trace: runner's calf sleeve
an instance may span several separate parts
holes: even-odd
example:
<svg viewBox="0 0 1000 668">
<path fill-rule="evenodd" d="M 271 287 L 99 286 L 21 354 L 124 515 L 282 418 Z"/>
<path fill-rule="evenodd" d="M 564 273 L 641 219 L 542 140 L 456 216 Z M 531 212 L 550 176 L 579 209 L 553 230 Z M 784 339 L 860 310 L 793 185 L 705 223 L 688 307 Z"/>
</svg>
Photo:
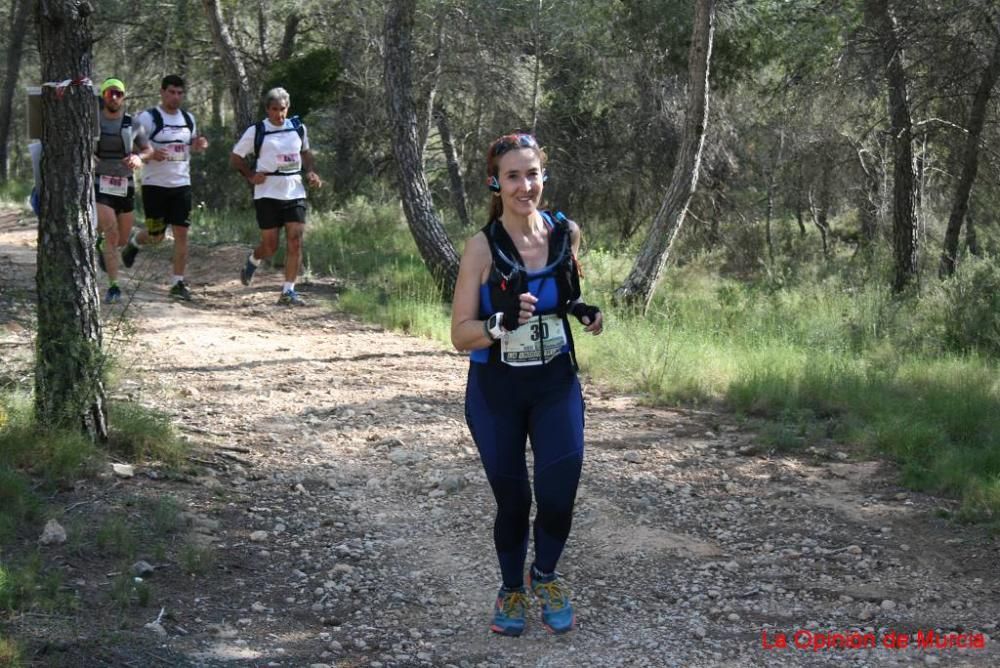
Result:
<svg viewBox="0 0 1000 668">
<path fill-rule="evenodd" d="M 163 218 L 147 218 L 145 222 L 147 233 L 152 237 L 163 235 L 166 228 L 166 224 Z"/>
</svg>

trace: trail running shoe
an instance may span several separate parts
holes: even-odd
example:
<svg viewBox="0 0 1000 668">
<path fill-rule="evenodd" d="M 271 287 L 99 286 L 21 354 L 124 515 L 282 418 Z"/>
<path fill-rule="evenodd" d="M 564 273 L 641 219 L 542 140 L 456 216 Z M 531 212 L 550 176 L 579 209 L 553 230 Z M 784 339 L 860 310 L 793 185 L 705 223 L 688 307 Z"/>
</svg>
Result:
<svg viewBox="0 0 1000 668">
<path fill-rule="evenodd" d="M 493 632 L 503 635 L 516 637 L 523 633 L 525 626 L 525 614 L 528 601 L 526 592 L 523 587 L 519 590 L 507 591 L 501 588 L 496 599 L 493 619 L 490 627 Z"/>
<path fill-rule="evenodd" d="M 101 271 L 107 273 L 106 264 L 103 252 L 104 250 L 104 236 L 99 236 L 95 245 L 98 265 Z"/>
<path fill-rule="evenodd" d="M 117 284 L 112 284 L 108 289 L 104 300 L 106 304 L 112 304 L 120 302 L 122 297 L 120 288 Z"/>
<path fill-rule="evenodd" d="M 121 257 L 123 265 L 127 268 L 131 268 L 135 261 L 137 255 L 139 251 L 138 247 L 129 242 L 124 247 L 121 252 Z"/>
<path fill-rule="evenodd" d="M 543 625 L 551 632 L 555 634 L 565 633 L 573 629 L 575 621 L 575 615 L 569 597 L 569 591 L 565 584 L 559 577 L 557 573 L 547 576 L 540 573 L 533 566 L 529 571 L 529 585 L 533 593 L 541 604 Z"/>
<path fill-rule="evenodd" d="M 252 281 L 254 273 L 257 267 L 252 263 L 249 255 L 241 272 L 240 277 L 241 283 L 245 286 L 249 286 Z"/>
<path fill-rule="evenodd" d="M 190 291 L 183 281 L 179 281 L 171 287 L 169 293 L 170 297 L 186 301 L 191 301 L 192 297 Z"/>
<path fill-rule="evenodd" d="M 287 290 L 281 293 L 278 303 L 282 305 L 305 306 L 305 302 L 293 288 L 292 290 Z"/>
</svg>

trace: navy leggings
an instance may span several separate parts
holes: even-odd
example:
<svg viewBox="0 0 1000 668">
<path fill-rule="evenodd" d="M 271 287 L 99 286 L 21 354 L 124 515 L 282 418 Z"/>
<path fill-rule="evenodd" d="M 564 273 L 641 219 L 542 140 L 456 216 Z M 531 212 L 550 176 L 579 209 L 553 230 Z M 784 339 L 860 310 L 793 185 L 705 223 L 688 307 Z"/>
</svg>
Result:
<svg viewBox="0 0 1000 668">
<path fill-rule="evenodd" d="M 542 573 L 554 572 L 570 531 L 574 504 L 582 467 L 583 455 L 584 404 L 578 379 L 566 353 L 545 365 L 515 368 L 496 362 L 470 364 L 466 396 L 466 418 L 497 503 L 494 536 L 504 587 L 522 587 L 528 543 L 532 492 L 526 465 L 526 440 L 530 436 L 534 458 L 534 488 L 537 510 L 534 526 L 535 566 Z"/>
</svg>

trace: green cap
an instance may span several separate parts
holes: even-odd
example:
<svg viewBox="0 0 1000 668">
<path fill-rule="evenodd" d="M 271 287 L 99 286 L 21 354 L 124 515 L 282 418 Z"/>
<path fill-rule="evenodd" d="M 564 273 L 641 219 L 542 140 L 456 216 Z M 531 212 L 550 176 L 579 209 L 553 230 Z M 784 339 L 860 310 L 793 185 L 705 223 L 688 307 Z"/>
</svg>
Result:
<svg viewBox="0 0 1000 668">
<path fill-rule="evenodd" d="M 124 83 L 120 80 L 116 78 L 108 78 L 101 84 L 100 89 L 100 93 L 103 95 L 106 90 L 110 88 L 114 88 L 120 90 L 124 95 L 125 91 L 125 87 Z"/>
</svg>

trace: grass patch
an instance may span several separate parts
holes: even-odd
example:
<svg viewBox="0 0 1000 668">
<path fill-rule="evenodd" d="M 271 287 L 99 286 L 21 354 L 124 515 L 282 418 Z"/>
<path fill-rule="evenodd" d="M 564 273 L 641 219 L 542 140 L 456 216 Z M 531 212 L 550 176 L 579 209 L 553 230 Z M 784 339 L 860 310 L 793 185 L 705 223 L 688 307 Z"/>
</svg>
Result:
<svg viewBox="0 0 1000 668">
<path fill-rule="evenodd" d="M 115 515 L 105 519 L 95 534 L 96 545 L 101 553 L 125 559 L 132 559 L 136 556 L 138 542 L 135 530 L 123 515 Z"/>
<path fill-rule="evenodd" d="M 7 668 L 23 668 L 24 664 L 20 647 L 12 640 L 0 636 L 0 667 Z"/>
<path fill-rule="evenodd" d="M 131 402 L 111 402 L 109 408 L 109 448 L 114 452 L 131 460 L 156 460 L 176 467 L 181 464 L 188 448 L 179 438 L 168 417 L 165 413 Z"/>
<path fill-rule="evenodd" d="M 44 569 L 41 556 L 35 551 L 23 563 L 15 565 L 8 562 L 0 562 L 0 609 L 10 612 L 28 610 L 39 610 L 51 612 L 72 610 L 75 606 L 75 599 L 67 592 L 63 590 L 63 574 L 57 569 Z"/>
<path fill-rule="evenodd" d="M 215 555 L 211 548 L 193 543 L 186 543 L 182 549 L 179 557 L 182 570 L 189 575 L 204 575 L 212 568 L 215 562 Z"/>
</svg>

